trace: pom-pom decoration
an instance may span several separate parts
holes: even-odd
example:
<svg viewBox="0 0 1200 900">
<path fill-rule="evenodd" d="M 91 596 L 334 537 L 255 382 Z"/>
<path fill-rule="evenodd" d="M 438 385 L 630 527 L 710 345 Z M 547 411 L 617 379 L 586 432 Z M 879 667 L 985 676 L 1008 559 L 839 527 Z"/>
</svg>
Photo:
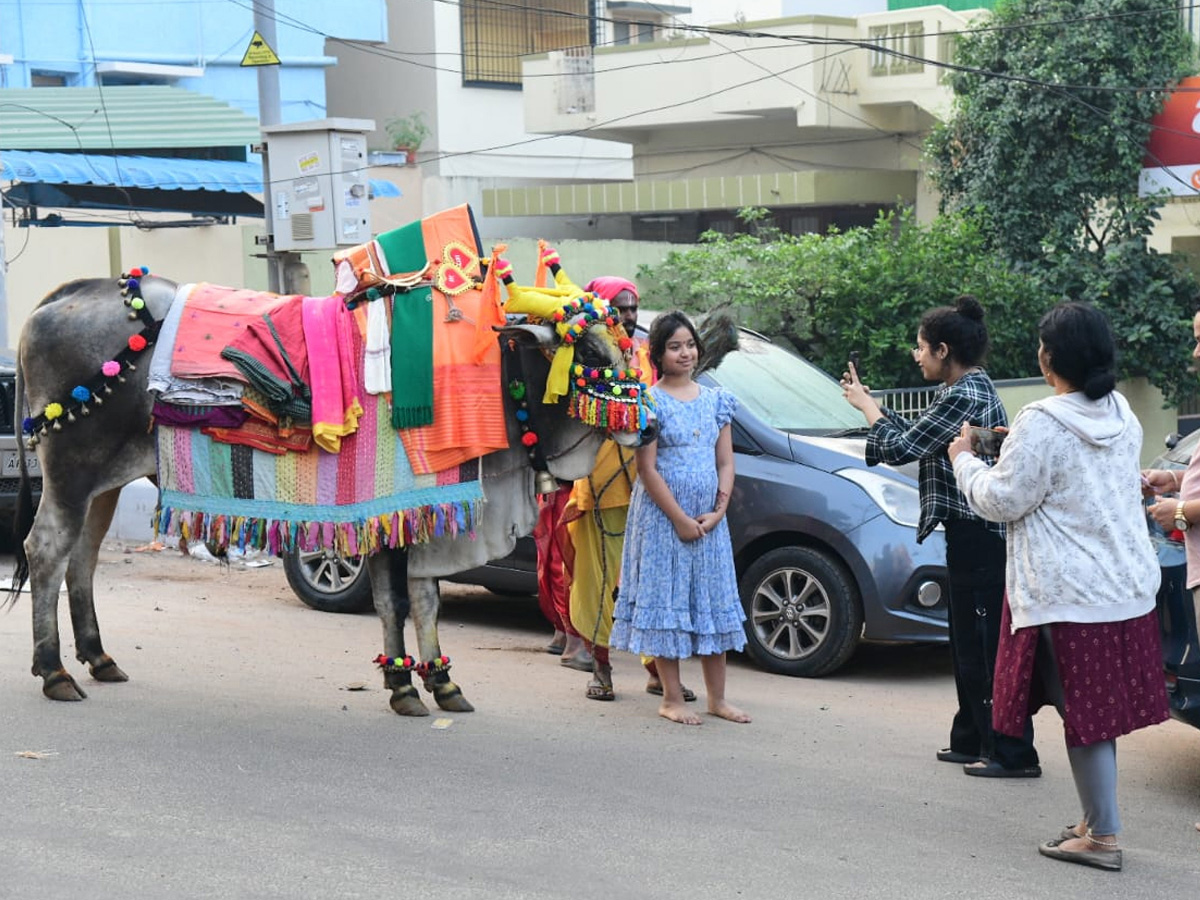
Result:
<svg viewBox="0 0 1200 900">
<path fill-rule="evenodd" d="M 568 401 L 568 414 L 591 426 L 611 431 L 634 432 L 646 429 L 652 407 L 650 395 L 646 394 L 640 379 L 641 371 L 637 369 L 586 368 L 576 365 Z"/>
<path fill-rule="evenodd" d="M 527 431 L 522 436 L 521 440 L 523 445 L 527 447 L 532 447 L 538 443 L 538 439 L 537 434 L 531 431 Z"/>
<path fill-rule="evenodd" d="M 102 394 L 112 395 L 113 387 L 110 381 L 114 379 L 119 383 L 125 382 L 124 371 L 136 369 L 135 360 L 139 354 L 154 343 L 163 322 L 153 317 L 139 291 L 139 280 L 150 273 L 147 266 L 131 268 L 117 282 L 126 298 L 123 304 L 130 309 L 129 318 L 142 320 L 143 327 L 140 333 L 129 336 L 126 347 L 112 358 L 102 363 L 98 374 L 71 389 L 68 401 L 47 403 L 41 413 L 23 421 L 21 429 L 32 437 L 28 443 L 32 447 L 38 437 L 46 435 L 51 431 L 61 431 L 64 419 L 67 423 L 76 422 L 78 416 L 91 416 L 90 404 L 103 405 Z"/>
</svg>

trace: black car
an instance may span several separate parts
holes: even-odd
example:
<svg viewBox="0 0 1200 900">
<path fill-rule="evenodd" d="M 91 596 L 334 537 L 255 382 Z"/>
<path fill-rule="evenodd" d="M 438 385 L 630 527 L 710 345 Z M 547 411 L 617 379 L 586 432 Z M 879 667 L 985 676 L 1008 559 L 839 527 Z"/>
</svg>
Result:
<svg viewBox="0 0 1200 900">
<path fill-rule="evenodd" d="M 729 522 L 742 603 L 746 613 L 747 653 L 767 671 L 810 677 L 831 673 L 847 661 L 860 641 L 946 642 L 945 535 L 937 530 L 921 545 L 916 542 L 919 501 L 914 468 L 866 467 L 862 416 L 846 403 L 836 380 L 806 360 L 754 333 L 741 331 L 737 351 L 729 353 L 718 368 L 700 377 L 729 389 L 740 401 L 732 426 L 737 475 L 729 507 Z M 301 598 L 314 608 L 347 611 L 370 607 L 369 584 L 359 562 L 343 560 L 329 553 L 294 554 L 284 562 L 291 584 Z M 525 540 L 514 555 L 453 578 L 509 592 L 536 593 L 536 574 L 531 542 Z"/>
<path fill-rule="evenodd" d="M 31 486 L 35 503 L 40 496 L 42 483 L 40 469 L 36 454 L 23 448 L 23 440 L 16 430 L 17 402 L 15 388 L 15 351 L 0 348 L 0 533 L 6 542 L 12 528 L 19 485 L 20 454 L 24 452 L 31 481 Z"/>
<path fill-rule="evenodd" d="M 1200 613 L 1186 584 L 1186 561 L 1183 543 L 1172 539 L 1148 516 L 1152 539 L 1158 552 L 1162 575 L 1162 580 L 1157 597 L 1164 661 L 1164 671 L 1172 717 L 1200 729 L 1200 620 Z M 1200 441 L 1200 429 L 1181 439 L 1168 441 L 1169 449 L 1152 463 L 1150 468 L 1181 470 L 1186 468 Z"/>
</svg>

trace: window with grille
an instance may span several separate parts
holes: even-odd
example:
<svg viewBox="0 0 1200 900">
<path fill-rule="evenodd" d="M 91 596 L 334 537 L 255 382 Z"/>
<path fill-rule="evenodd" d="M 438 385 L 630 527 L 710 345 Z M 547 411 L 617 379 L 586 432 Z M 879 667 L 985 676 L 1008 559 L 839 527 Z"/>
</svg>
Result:
<svg viewBox="0 0 1200 900">
<path fill-rule="evenodd" d="M 66 86 L 68 82 L 67 76 L 63 74 L 57 73 L 38 71 L 31 72 L 31 87 L 57 87 Z"/>
<path fill-rule="evenodd" d="M 869 29 L 869 40 L 871 44 L 870 71 L 872 76 L 918 73 L 922 71 L 925 44 L 924 25 L 919 21 L 874 26 Z"/>
<path fill-rule="evenodd" d="M 956 61 L 960 38 L 956 33 L 939 33 L 938 38 L 938 53 L 937 57 L 939 62 L 950 64 Z M 944 81 L 953 73 L 950 68 L 944 66 L 939 80 Z"/>
<path fill-rule="evenodd" d="M 503 4 L 490 0 L 460 0 L 462 41 L 463 83 L 467 85 L 519 89 L 521 85 L 521 56 L 594 45 L 594 0 L 516 0 Z"/>
</svg>

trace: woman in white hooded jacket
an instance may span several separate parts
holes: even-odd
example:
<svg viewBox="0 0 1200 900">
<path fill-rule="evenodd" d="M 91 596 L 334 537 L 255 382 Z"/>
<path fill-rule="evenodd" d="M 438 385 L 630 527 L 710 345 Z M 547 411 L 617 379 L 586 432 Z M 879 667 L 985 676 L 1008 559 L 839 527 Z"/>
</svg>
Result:
<svg viewBox="0 0 1200 900">
<path fill-rule="evenodd" d="M 1141 426 L 1115 387 L 1115 347 L 1105 316 L 1088 304 L 1068 302 L 1056 306 L 1039 322 L 1039 363 L 1055 395 L 1022 408 L 991 469 L 973 455 L 969 427 L 948 447 L 957 482 L 972 509 L 985 519 L 1008 523 L 1007 598 L 996 668 L 992 725 L 1003 734 L 1020 734 L 1027 718 L 1045 702 L 1053 702 L 1063 717 L 1069 759 L 1083 810 L 1082 820 L 1039 848 L 1044 856 L 1116 871 L 1122 866 L 1116 793 L 1116 737 L 1168 718 L 1155 604 L 1160 570 L 1148 536 L 1140 485 Z"/>
</svg>

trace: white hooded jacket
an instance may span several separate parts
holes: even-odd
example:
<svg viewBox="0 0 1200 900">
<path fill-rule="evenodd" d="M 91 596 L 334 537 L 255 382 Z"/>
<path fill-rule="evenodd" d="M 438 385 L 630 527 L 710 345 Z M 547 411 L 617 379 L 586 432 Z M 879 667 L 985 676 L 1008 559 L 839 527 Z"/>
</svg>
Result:
<svg viewBox="0 0 1200 900">
<path fill-rule="evenodd" d="M 1124 397 L 1115 391 L 1094 402 L 1080 392 L 1058 395 L 1026 405 L 1018 414 L 996 464 L 990 468 L 970 453 L 959 454 L 954 463 L 955 478 L 973 510 L 985 519 L 1009 523 L 1006 579 L 1013 629 L 1058 622 L 1091 623 L 1129 620 L 1153 610 L 1161 573 L 1149 537 L 1140 490 L 1139 460 L 1143 430 Z"/>
</svg>

